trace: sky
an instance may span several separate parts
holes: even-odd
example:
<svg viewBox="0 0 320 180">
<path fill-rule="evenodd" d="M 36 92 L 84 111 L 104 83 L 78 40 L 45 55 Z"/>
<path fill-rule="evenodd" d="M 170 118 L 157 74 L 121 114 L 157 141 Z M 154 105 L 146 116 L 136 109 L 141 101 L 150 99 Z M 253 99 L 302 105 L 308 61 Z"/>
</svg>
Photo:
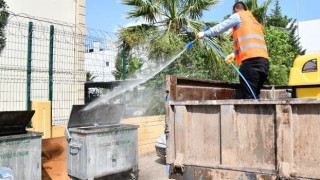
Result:
<svg viewBox="0 0 320 180">
<path fill-rule="evenodd" d="M 139 20 L 127 19 L 126 14 L 130 11 L 131 7 L 121 4 L 122 0 L 86 0 L 86 23 L 88 27 L 101 30 L 108 32 L 114 32 L 122 26 L 123 27 L 138 21 Z M 319 6 L 320 8 L 320 0 L 279 0 L 280 5 L 283 15 L 287 15 L 289 17 L 298 19 L 298 21 L 305 21 L 309 20 L 320 19 Z M 235 0 L 220 0 L 220 3 L 216 6 L 211 7 L 208 11 L 205 11 L 202 20 L 206 22 L 211 21 L 221 22 L 225 16 L 230 13 Z M 268 9 L 274 9 L 274 0 Z M 259 5 L 266 1 L 263 0 L 259 0 Z"/>
</svg>

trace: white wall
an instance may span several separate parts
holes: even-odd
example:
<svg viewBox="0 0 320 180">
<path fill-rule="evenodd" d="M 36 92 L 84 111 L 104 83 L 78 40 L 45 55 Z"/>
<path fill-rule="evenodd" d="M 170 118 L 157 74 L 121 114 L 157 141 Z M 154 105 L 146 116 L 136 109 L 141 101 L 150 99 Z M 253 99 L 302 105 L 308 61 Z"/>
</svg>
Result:
<svg viewBox="0 0 320 180">
<path fill-rule="evenodd" d="M 9 7 L 9 11 L 10 11 L 16 14 L 20 14 L 22 13 L 37 17 L 46 18 L 69 23 L 76 24 L 76 0 L 7 0 L 6 3 L 7 3 Z"/>
<path fill-rule="evenodd" d="M 104 43 L 98 44 L 101 42 L 94 42 L 91 48 L 87 47 L 85 55 L 85 71 L 88 72 L 92 73 L 92 75 L 97 77 L 93 80 L 96 82 L 102 82 L 115 80 L 114 75 L 113 77 L 112 72 L 117 69 L 115 69 L 115 62 L 117 54 L 117 45 L 115 41 L 110 40 L 106 40 L 106 42 Z M 88 53 L 89 49 L 93 49 L 93 52 L 89 52 Z M 106 62 L 108 62 L 110 66 L 106 66 Z M 99 49 L 102 48 L 101 50 Z"/>
<path fill-rule="evenodd" d="M 298 31 L 302 47 L 306 49 L 306 52 L 307 54 L 318 53 L 320 52 L 320 42 L 319 44 L 320 38 L 320 19 L 316 19 L 318 20 L 312 20 L 299 22 L 298 25 L 299 31 Z"/>
</svg>

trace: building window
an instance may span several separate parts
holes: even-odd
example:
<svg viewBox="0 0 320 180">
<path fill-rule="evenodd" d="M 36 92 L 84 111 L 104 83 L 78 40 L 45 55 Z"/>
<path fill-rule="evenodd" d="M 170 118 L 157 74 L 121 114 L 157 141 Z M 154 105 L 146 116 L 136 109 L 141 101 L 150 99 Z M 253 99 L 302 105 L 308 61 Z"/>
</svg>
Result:
<svg viewBox="0 0 320 180">
<path fill-rule="evenodd" d="M 307 61 L 304 65 L 302 69 L 303 74 L 304 73 L 309 72 L 317 72 L 317 61 L 316 59 L 312 59 L 312 60 Z"/>
<path fill-rule="evenodd" d="M 106 62 L 106 66 L 109 67 L 109 62 Z"/>
</svg>

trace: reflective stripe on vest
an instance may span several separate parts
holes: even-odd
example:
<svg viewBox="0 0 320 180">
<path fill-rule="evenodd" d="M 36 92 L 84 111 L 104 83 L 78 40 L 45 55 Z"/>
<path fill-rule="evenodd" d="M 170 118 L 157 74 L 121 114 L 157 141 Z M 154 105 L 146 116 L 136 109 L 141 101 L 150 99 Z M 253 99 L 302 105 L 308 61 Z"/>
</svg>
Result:
<svg viewBox="0 0 320 180">
<path fill-rule="evenodd" d="M 239 38 L 234 42 L 233 43 L 234 46 L 238 45 L 238 43 L 248 39 L 258 39 L 264 41 L 265 41 L 264 37 L 260 35 L 256 34 L 249 34 L 241 37 L 237 37 Z"/>
<path fill-rule="evenodd" d="M 249 43 L 251 44 L 247 44 L 243 46 L 240 46 L 240 48 L 238 50 L 234 51 L 235 55 L 238 55 L 241 51 L 251 48 L 259 48 L 267 50 L 267 47 L 264 45 L 257 43 Z"/>
</svg>

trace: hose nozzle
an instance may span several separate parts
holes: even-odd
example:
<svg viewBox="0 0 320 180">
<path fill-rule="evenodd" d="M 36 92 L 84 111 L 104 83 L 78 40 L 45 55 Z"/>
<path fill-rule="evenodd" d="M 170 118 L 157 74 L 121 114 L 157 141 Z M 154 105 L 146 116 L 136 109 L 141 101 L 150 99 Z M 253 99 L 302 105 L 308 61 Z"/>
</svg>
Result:
<svg viewBox="0 0 320 180">
<path fill-rule="evenodd" d="M 185 47 L 187 50 L 191 48 L 194 44 L 195 41 L 192 41 L 188 43 Z"/>
</svg>

